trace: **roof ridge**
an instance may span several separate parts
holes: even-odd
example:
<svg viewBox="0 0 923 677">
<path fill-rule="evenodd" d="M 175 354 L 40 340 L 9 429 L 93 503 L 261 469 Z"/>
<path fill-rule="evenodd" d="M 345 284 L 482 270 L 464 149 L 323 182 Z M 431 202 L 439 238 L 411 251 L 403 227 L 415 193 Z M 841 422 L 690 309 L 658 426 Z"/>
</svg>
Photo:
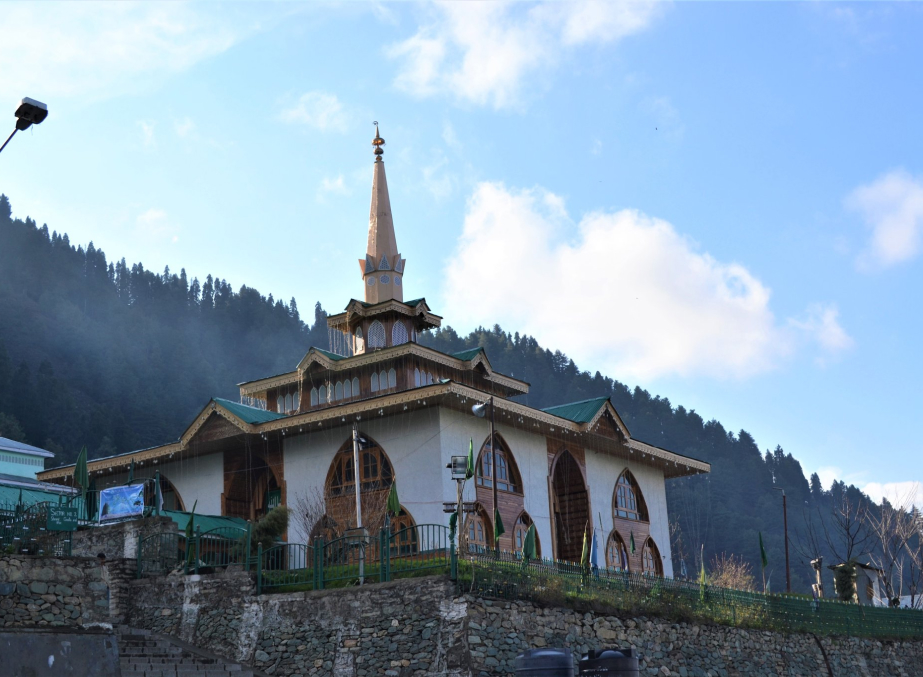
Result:
<svg viewBox="0 0 923 677">
<path fill-rule="evenodd" d="M 590 398 L 583 400 L 563 403 L 555 405 L 540 410 L 544 411 L 560 407 L 577 405 L 584 404 L 596 401 L 603 401 L 610 400 L 612 396 L 598 396 L 600 397 Z"/>
</svg>

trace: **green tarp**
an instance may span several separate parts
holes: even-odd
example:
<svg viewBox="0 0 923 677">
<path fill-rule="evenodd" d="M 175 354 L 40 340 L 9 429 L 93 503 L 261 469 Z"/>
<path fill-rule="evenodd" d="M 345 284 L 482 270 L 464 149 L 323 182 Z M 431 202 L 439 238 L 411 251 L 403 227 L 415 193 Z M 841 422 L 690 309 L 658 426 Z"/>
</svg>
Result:
<svg viewBox="0 0 923 677">
<path fill-rule="evenodd" d="M 232 517 L 208 515 L 204 515 L 197 513 L 195 515 L 194 526 L 203 533 L 217 528 L 226 527 L 232 527 L 247 530 L 247 521 L 240 518 Z M 179 532 L 185 533 L 186 526 L 189 521 L 191 513 L 187 512 L 162 510 L 160 514 L 171 518 L 177 525 Z"/>
</svg>

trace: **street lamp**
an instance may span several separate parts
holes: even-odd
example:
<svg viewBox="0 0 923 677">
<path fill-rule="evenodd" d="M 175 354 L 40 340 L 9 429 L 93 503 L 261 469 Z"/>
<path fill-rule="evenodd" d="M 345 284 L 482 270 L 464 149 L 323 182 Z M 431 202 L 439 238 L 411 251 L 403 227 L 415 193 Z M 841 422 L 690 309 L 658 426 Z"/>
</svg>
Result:
<svg viewBox="0 0 923 677">
<path fill-rule="evenodd" d="M 780 487 L 773 486 L 772 490 L 778 490 L 782 492 L 783 506 L 784 529 L 785 547 L 786 573 L 787 592 L 791 594 L 791 586 L 789 562 L 789 549 L 787 525 L 787 501 L 784 489 Z"/>
<path fill-rule="evenodd" d="M 16 126 L 12 133 L 0 148 L 0 153 L 2 151 L 17 132 L 27 129 L 33 124 L 39 124 L 44 121 L 48 114 L 48 110 L 46 104 L 27 97 L 22 99 L 20 104 L 14 113 L 17 119 Z"/>
</svg>

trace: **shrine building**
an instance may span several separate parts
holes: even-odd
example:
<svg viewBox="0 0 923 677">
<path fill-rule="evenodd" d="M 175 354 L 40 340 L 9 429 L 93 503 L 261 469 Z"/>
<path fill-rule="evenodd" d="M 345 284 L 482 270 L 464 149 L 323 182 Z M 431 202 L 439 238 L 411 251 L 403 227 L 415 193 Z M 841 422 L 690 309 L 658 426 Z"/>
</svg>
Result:
<svg viewBox="0 0 923 677">
<path fill-rule="evenodd" d="M 362 523 L 371 530 L 383 524 L 385 499 L 396 481 L 402 509 L 394 526 L 448 523 L 444 505 L 456 502 L 456 484 L 447 468 L 452 456 L 465 455 L 473 438 L 477 473 L 466 485 L 465 498 L 471 508 L 461 529 L 468 549 L 495 547 L 512 552 L 520 550 L 528 525 L 535 524 L 539 556 L 572 561 L 580 560 L 585 530 L 597 529 L 607 566 L 672 577 L 665 479 L 710 472 L 709 464 L 636 440 L 606 396 L 537 410 L 516 400 L 530 391 L 528 383 L 496 371 L 482 347 L 448 355 L 418 342 L 421 333 L 440 327 L 442 320 L 423 298 L 403 300 L 407 260 L 397 244 L 380 137 L 376 130 L 367 249 L 358 262 L 363 294 L 349 301 L 343 312 L 328 317 L 330 344 L 324 349 L 313 346 L 289 372 L 239 384 L 239 402 L 213 398 L 173 443 L 88 462 L 89 476 L 97 489 L 124 483 L 134 460 L 134 478 L 160 476 L 164 508 L 238 517 L 254 521 L 280 503 L 296 510 L 314 501 L 324 512 L 310 527 L 293 515 L 287 541 L 297 543 L 355 526 L 355 476 L 353 460 L 353 425 L 359 426 Z M 471 407 L 493 398 L 497 463 L 492 463 L 488 420 L 475 416 Z M 40 480 L 70 485 L 74 464 L 39 472 Z M 506 532 L 493 544 L 493 484 L 496 480 L 497 505 Z"/>
</svg>

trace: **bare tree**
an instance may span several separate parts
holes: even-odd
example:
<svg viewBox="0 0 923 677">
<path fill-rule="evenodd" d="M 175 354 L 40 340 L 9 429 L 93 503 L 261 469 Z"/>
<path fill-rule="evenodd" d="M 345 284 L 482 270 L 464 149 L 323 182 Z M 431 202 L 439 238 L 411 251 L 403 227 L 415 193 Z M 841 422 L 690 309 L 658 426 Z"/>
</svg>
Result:
<svg viewBox="0 0 923 677">
<path fill-rule="evenodd" d="M 320 488 L 316 487 L 305 492 L 296 495 L 290 514 L 291 522 L 307 542 L 316 528 L 326 518 L 326 503 L 325 498 Z"/>
<path fill-rule="evenodd" d="M 679 520 L 675 518 L 669 521 L 669 529 L 674 576 L 679 572 L 683 572 L 683 565 L 686 561 L 687 553 Z M 686 573 L 688 577 L 688 570 Z"/>
<path fill-rule="evenodd" d="M 913 534 L 913 525 L 911 516 L 904 508 L 900 501 L 895 507 L 885 498 L 877 515 L 869 511 L 868 516 L 868 529 L 873 535 L 876 547 L 870 554 L 870 562 L 880 570 L 881 580 L 884 587 L 884 593 L 890 602 L 901 596 L 906 568 L 909 563 L 908 544 Z"/>
<path fill-rule="evenodd" d="M 869 528 L 868 506 L 866 501 L 852 498 L 844 491 L 833 511 L 829 525 L 826 520 L 820 520 L 823 530 L 826 543 L 831 553 L 842 563 L 858 559 L 869 552 L 869 547 L 872 543 L 875 535 Z"/>
<path fill-rule="evenodd" d="M 713 557 L 709 569 L 709 583 L 715 586 L 753 592 L 756 588 L 756 582 L 750 565 L 744 561 L 742 557 L 723 554 Z"/>
</svg>

